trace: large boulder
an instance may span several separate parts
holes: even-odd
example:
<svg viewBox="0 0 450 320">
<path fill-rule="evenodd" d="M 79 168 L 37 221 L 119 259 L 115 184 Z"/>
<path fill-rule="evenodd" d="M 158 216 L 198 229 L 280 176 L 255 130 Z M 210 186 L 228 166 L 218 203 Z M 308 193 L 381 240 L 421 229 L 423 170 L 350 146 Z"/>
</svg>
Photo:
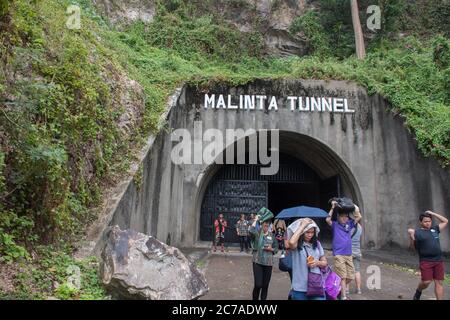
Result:
<svg viewBox="0 0 450 320">
<path fill-rule="evenodd" d="M 129 229 L 122 231 L 117 225 L 106 230 L 107 241 L 102 253 L 102 261 L 100 270 L 102 282 L 113 297 L 125 299 L 170 300 L 185 300 L 196 299 L 206 294 L 209 290 L 205 277 L 177 248 L 169 246 L 150 236 Z"/>
</svg>

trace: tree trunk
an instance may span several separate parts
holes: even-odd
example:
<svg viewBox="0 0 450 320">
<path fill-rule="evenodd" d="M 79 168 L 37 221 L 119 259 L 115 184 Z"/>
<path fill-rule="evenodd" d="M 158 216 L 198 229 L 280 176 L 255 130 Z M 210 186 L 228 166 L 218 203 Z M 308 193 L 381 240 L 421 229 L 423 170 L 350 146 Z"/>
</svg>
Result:
<svg viewBox="0 0 450 320">
<path fill-rule="evenodd" d="M 352 21 L 354 30 L 355 38 L 356 52 L 358 60 L 359 59 L 364 59 L 365 57 L 365 48 L 362 29 L 359 16 L 358 4 L 357 0 L 351 0 L 351 5 Z"/>
</svg>

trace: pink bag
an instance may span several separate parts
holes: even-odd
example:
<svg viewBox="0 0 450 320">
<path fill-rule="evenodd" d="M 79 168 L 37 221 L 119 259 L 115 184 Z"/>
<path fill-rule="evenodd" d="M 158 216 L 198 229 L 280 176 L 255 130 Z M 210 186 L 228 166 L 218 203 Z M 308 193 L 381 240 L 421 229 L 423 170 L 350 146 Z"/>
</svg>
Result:
<svg viewBox="0 0 450 320">
<path fill-rule="evenodd" d="M 330 267 L 329 266 L 325 268 L 324 273 L 325 282 L 324 283 L 324 287 L 327 299 L 330 300 L 336 300 L 341 290 L 341 279 L 336 273 L 332 271 Z"/>
</svg>

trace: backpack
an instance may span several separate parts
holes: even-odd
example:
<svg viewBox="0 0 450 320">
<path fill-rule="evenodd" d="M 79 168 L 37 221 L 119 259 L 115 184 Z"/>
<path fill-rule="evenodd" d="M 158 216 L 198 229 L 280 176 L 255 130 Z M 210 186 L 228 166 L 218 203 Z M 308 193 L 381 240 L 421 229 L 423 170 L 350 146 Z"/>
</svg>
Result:
<svg viewBox="0 0 450 320">
<path fill-rule="evenodd" d="M 350 213 L 355 211 L 355 206 L 352 200 L 348 198 L 344 197 L 337 199 L 337 207 L 339 212 L 342 213 Z"/>
<path fill-rule="evenodd" d="M 286 251 L 285 257 L 279 259 L 279 270 L 284 272 L 288 272 L 292 271 L 292 254 L 288 251 Z"/>
<path fill-rule="evenodd" d="M 341 197 L 343 198 L 334 198 L 330 199 L 330 203 L 331 201 L 335 201 L 338 203 L 337 204 L 333 211 L 331 220 L 336 222 L 338 213 L 347 213 L 349 214 L 355 211 L 355 206 L 352 200 L 346 197 Z"/>
</svg>

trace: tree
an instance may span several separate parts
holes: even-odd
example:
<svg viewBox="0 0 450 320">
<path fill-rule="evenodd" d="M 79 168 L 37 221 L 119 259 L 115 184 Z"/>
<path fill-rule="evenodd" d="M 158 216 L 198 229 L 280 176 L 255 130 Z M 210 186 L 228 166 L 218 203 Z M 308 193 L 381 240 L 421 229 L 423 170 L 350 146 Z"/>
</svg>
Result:
<svg viewBox="0 0 450 320">
<path fill-rule="evenodd" d="M 364 59 L 365 57 L 365 48 L 362 29 L 360 21 L 359 14 L 358 4 L 357 0 L 351 0 L 351 5 L 352 21 L 354 30 L 355 38 L 356 52 L 358 60 L 359 59 Z"/>
</svg>

